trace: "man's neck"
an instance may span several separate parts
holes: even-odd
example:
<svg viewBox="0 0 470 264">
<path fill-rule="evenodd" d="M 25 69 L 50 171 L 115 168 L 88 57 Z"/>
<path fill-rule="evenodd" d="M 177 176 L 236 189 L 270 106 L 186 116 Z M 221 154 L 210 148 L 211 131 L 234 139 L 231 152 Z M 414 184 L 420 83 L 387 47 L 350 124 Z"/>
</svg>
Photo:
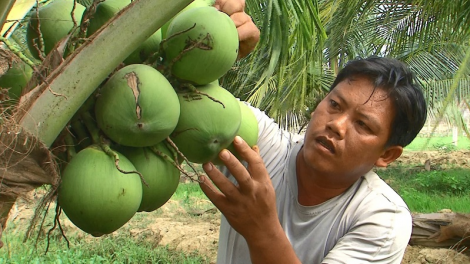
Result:
<svg viewBox="0 0 470 264">
<path fill-rule="evenodd" d="M 339 176 L 337 175 L 331 175 L 321 174 L 308 168 L 302 161 L 302 150 L 300 150 L 296 158 L 296 174 L 298 190 L 298 202 L 302 205 L 307 206 L 311 206 L 320 204 L 345 192 L 349 187 L 353 185 L 355 181 L 351 182 L 346 182 L 338 186 L 338 181 L 330 182 L 333 179 Z"/>
</svg>

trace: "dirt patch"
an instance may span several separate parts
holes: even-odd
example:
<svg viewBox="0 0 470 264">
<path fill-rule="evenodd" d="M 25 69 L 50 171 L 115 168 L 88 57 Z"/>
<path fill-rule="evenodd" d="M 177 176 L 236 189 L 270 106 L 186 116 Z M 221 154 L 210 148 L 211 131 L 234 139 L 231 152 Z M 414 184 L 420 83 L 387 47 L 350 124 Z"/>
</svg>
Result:
<svg viewBox="0 0 470 264">
<path fill-rule="evenodd" d="M 467 255 L 456 251 L 452 249 L 438 248 L 428 248 L 417 246 L 408 246 L 405 253 L 404 257 L 401 263 L 404 264 L 466 264 L 470 263 L 470 257 Z"/>
<path fill-rule="evenodd" d="M 451 167 L 470 168 L 470 150 L 461 150 L 459 151 L 429 151 L 417 152 L 405 151 L 400 158 L 395 161 L 391 166 L 404 165 L 425 166 L 427 162 L 431 169 L 445 169 Z"/>
<path fill-rule="evenodd" d="M 210 259 L 211 263 L 215 263 L 220 222 L 220 213 L 214 209 L 202 211 L 186 211 L 176 202 L 170 201 L 155 212 L 149 213 L 140 213 L 135 217 L 123 228 L 116 232 L 127 232 L 138 241 L 146 240 L 158 245 L 164 245 L 174 249 L 189 252 L 197 251 Z M 451 248 L 430 248 L 418 246 L 408 246 L 402 264 L 462 264 L 470 263 L 470 258 L 466 252 L 459 252 Z M 470 151 L 442 152 L 435 152 L 405 153 L 396 163 L 403 164 L 412 164 L 418 166 L 425 166 L 426 161 L 430 160 L 431 166 L 455 166 L 469 168 Z M 10 213 L 6 231 L 8 233 L 16 233 L 18 230 L 9 230 L 8 226 L 26 226 L 33 214 L 33 205 L 31 201 L 38 200 L 33 191 L 30 201 L 18 200 Z M 65 218 L 62 223 L 66 232 L 70 235 L 75 235 L 93 238 L 79 230 Z M 205 204 L 208 201 L 200 201 Z"/>
</svg>

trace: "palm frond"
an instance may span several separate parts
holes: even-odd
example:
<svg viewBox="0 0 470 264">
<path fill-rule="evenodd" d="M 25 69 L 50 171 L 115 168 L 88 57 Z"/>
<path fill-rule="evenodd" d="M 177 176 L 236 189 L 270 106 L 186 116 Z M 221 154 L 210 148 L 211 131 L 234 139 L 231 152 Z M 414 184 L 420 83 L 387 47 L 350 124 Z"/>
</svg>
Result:
<svg viewBox="0 0 470 264">
<path fill-rule="evenodd" d="M 313 81 L 311 72 L 315 71 L 323 77 L 323 44 L 326 39 L 326 34 L 318 12 L 318 1 L 289 0 L 285 1 L 273 0 L 264 1 L 256 0 L 247 2 L 247 10 L 259 27 L 261 32 L 261 37 L 259 45 L 252 54 L 238 63 L 236 68 L 225 76 L 221 81 L 222 85 L 228 89 L 237 96 L 264 110 L 271 116 L 282 123 L 283 116 L 289 111 L 293 113 L 299 113 L 306 110 L 308 95 L 323 88 L 318 86 L 311 87 L 318 82 Z"/>
<path fill-rule="evenodd" d="M 300 124 L 299 120 L 305 117 L 306 109 L 311 109 L 315 101 L 323 97 L 336 73 L 351 59 L 373 55 L 394 57 L 409 64 L 422 82 L 427 94 L 446 90 L 445 94 L 452 93 L 453 79 L 457 79 L 461 88 L 454 91 L 465 94 L 464 85 L 470 74 L 469 64 L 465 62 L 470 41 L 470 30 L 468 26 L 470 19 L 470 4 L 462 0 L 425 1 L 343 0 L 338 1 L 324 0 L 311 1 L 289 0 L 255 0 L 247 2 L 247 10 L 261 30 L 261 40 L 255 51 L 241 62 L 221 80 L 222 85 L 239 97 L 264 110 L 281 124 L 287 126 Z M 437 82 L 441 88 L 436 88 Z"/>
</svg>

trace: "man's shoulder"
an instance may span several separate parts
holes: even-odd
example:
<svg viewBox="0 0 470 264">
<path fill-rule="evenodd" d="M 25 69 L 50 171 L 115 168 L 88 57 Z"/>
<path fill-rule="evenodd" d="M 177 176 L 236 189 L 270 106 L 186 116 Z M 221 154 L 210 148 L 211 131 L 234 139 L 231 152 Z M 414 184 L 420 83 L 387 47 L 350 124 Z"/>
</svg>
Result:
<svg viewBox="0 0 470 264">
<path fill-rule="evenodd" d="M 369 196 L 363 200 L 368 203 L 368 207 L 372 204 L 376 204 L 379 206 L 388 206 L 392 205 L 405 210 L 408 211 L 408 208 L 405 202 L 399 194 L 374 172 L 372 170 L 363 176 L 363 182 L 361 185 L 362 191 Z"/>
</svg>

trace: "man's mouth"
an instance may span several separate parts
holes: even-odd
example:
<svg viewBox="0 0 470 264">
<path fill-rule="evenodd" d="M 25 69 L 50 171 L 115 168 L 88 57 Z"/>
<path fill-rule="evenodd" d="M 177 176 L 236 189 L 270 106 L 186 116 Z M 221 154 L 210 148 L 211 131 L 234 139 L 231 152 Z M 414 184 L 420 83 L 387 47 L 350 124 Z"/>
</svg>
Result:
<svg viewBox="0 0 470 264">
<path fill-rule="evenodd" d="M 332 142 L 325 137 L 318 137 L 316 140 L 317 142 L 325 148 L 329 150 L 330 152 L 334 154 L 335 152 L 335 148 Z"/>
</svg>

